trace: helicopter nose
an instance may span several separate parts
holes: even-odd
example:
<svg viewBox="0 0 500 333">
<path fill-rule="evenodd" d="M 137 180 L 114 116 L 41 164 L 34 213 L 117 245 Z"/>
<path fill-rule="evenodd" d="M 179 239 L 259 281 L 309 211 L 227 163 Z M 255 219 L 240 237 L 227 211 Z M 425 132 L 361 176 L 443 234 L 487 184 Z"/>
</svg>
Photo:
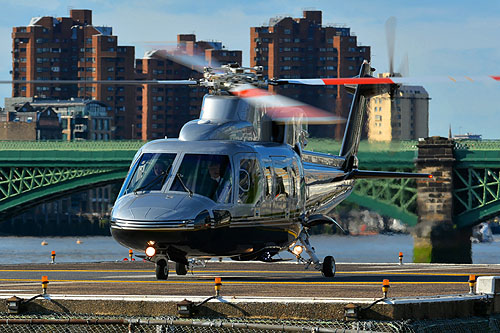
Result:
<svg viewBox="0 0 500 333">
<path fill-rule="evenodd" d="M 157 193 L 150 193 L 142 195 L 132 195 L 120 198 L 113 210 L 113 219 L 149 221 L 153 222 L 169 220 L 191 220 L 196 218 L 199 212 L 210 208 L 208 202 L 202 198 L 192 197 L 185 195 Z"/>
</svg>

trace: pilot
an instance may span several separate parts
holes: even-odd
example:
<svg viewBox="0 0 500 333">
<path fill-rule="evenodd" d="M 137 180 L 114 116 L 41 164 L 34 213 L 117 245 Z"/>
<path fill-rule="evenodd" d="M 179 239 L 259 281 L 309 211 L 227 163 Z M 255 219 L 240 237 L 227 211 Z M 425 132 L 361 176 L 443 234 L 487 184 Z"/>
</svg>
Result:
<svg viewBox="0 0 500 333">
<path fill-rule="evenodd" d="M 223 169 L 221 164 L 219 160 L 214 160 L 209 163 L 208 168 L 209 175 L 210 177 L 208 187 L 210 191 L 208 196 L 215 201 L 220 202 L 226 202 L 229 200 L 230 188 L 230 182 L 222 174 Z"/>
<path fill-rule="evenodd" d="M 166 171 L 166 166 L 164 162 L 162 161 L 157 161 L 153 168 L 154 175 L 157 176 L 164 174 Z"/>
</svg>

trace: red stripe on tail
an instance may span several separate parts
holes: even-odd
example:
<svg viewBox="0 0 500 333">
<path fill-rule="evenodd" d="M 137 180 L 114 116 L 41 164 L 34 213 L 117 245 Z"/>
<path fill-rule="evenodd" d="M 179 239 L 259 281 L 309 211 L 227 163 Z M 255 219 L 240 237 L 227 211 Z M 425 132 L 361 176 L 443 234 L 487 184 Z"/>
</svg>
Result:
<svg viewBox="0 0 500 333">
<path fill-rule="evenodd" d="M 357 84 L 393 84 L 395 83 L 392 79 L 388 78 L 333 78 L 329 79 L 322 79 L 326 86 L 327 85 L 333 85 L 352 84 L 356 85 Z"/>
</svg>

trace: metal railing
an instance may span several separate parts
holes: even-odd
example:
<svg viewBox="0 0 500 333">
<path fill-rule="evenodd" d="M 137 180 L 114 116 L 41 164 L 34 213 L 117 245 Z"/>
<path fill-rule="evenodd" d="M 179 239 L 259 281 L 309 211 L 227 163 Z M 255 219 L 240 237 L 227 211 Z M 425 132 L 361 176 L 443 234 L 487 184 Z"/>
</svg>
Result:
<svg viewBox="0 0 500 333">
<path fill-rule="evenodd" d="M 0 141 L 0 150 L 13 150 L 17 151 L 32 150 L 43 151 L 65 150 L 96 151 L 105 151 L 128 150 L 137 150 L 146 142 L 137 140 L 118 140 L 114 141 Z"/>
<path fill-rule="evenodd" d="M 482 317 L 476 317 L 464 319 L 432 320 L 383 321 L 367 320 L 362 321 L 322 320 L 306 320 L 227 318 L 215 319 L 211 318 L 191 319 L 184 319 L 173 317 L 149 318 L 143 317 L 139 318 L 77 315 L 67 314 L 34 315 L 0 315 L 0 332 L 51 332 L 56 333 L 61 332 L 123 332 L 127 333 L 146 332 L 153 332 L 157 333 L 168 332 L 288 332 L 399 332 L 403 333 L 422 332 L 500 332 L 500 316 Z"/>
</svg>

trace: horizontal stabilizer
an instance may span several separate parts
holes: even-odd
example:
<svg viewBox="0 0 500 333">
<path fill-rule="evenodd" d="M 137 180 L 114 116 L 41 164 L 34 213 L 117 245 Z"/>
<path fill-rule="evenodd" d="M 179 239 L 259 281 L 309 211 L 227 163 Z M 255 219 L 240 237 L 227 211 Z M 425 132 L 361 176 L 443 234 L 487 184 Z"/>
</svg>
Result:
<svg viewBox="0 0 500 333">
<path fill-rule="evenodd" d="M 431 174 L 421 173 L 397 172 L 385 171 L 380 171 L 362 170 L 354 169 L 348 174 L 348 179 L 357 179 L 390 178 L 423 178 L 432 179 L 433 177 Z"/>
<path fill-rule="evenodd" d="M 308 216 L 302 223 L 303 226 L 309 228 L 319 225 L 328 224 L 332 224 L 339 228 L 345 234 L 349 234 L 342 227 L 341 225 L 332 218 L 326 215 L 320 214 L 313 214 L 315 215 Z"/>
</svg>

